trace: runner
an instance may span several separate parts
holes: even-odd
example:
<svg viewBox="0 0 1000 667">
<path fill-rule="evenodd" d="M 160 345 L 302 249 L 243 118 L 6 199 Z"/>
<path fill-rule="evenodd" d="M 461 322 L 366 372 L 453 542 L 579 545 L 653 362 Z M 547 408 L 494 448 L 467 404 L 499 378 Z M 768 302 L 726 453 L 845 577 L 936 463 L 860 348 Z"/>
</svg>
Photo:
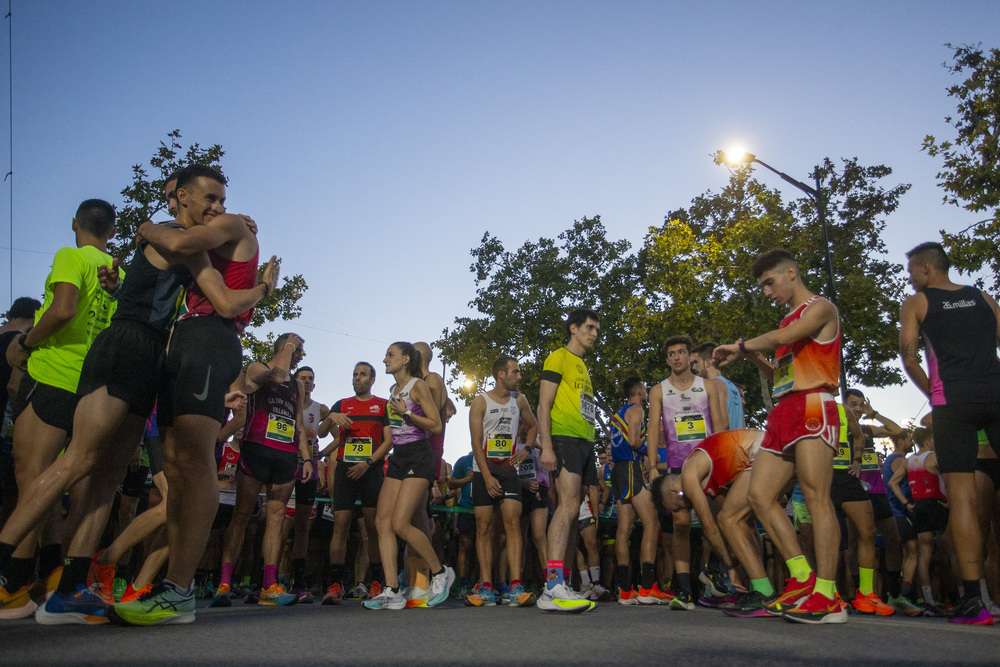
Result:
<svg viewBox="0 0 1000 667">
<path fill-rule="evenodd" d="M 913 616 L 920 615 L 921 609 L 911 597 L 914 578 L 918 559 L 918 541 L 912 518 L 906 508 L 911 501 L 908 479 L 906 475 L 907 465 L 906 457 L 912 451 L 913 445 L 912 433 L 904 431 L 899 434 L 891 437 L 894 447 L 893 451 L 883 462 L 883 480 L 885 485 L 891 492 L 887 496 L 902 544 L 903 550 L 900 596 L 896 597 L 889 597 L 887 602 L 899 612 Z"/>
<path fill-rule="evenodd" d="M 706 436 L 728 428 L 728 417 L 726 413 L 726 386 L 720 381 L 696 376 L 691 370 L 691 356 L 692 340 L 687 336 L 673 336 L 665 341 L 663 346 L 671 372 L 670 376 L 654 387 L 649 394 L 650 414 L 655 415 L 648 426 L 649 452 L 652 466 L 658 473 L 679 473 L 686 457 Z M 693 610 L 695 606 L 690 579 L 691 530 L 691 512 L 685 508 L 672 513 L 673 530 L 672 545 L 675 573 L 679 592 L 669 603 L 674 609 Z"/>
<path fill-rule="evenodd" d="M 949 276 L 950 261 L 941 244 L 924 242 L 907 253 L 910 283 L 917 293 L 906 298 L 901 307 L 899 345 L 904 368 L 917 387 L 929 397 L 933 416 L 933 429 L 938 465 L 947 488 L 951 515 L 950 525 L 963 581 L 964 597 L 948 614 L 948 621 L 967 624 L 993 624 L 993 619 L 983 604 L 981 593 L 983 538 L 977 521 L 975 471 L 978 448 L 977 431 L 984 430 L 994 451 L 1000 450 L 1000 361 L 997 357 L 997 344 L 1000 339 L 1000 309 L 994 299 L 979 289 L 953 283 Z M 918 343 L 922 335 L 926 346 L 929 374 L 924 372 L 918 354 Z"/>
<path fill-rule="evenodd" d="M 453 590 L 452 596 L 463 600 L 470 592 L 468 578 L 476 531 L 476 525 L 472 495 L 472 481 L 474 477 L 473 464 L 474 458 L 471 451 L 455 462 L 448 484 L 450 490 L 459 492 L 457 506 L 469 512 L 459 512 L 456 516 L 456 531 L 458 536 L 457 553 L 457 590 Z"/>
<path fill-rule="evenodd" d="M 412 524 L 414 515 L 426 501 L 428 491 L 435 478 L 434 459 L 427 435 L 441 430 L 440 414 L 428 386 L 419 376 L 421 369 L 419 353 L 411 343 L 397 342 L 388 347 L 385 359 L 386 372 L 393 375 L 396 381 L 391 390 L 388 412 L 394 450 L 379 497 L 376 518 L 381 558 L 385 575 L 385 587 L 380 595 L 363 603 L 369 609 L 404 609 L 408 601 L 398 589 L 397 554 L 397 537 L 403 539 L 430 567 L 433 576 L 430 583 L 427 606 L 435 606 L 446 599 L 455 578 L 454 571 L 440 562 L 426 534 Z"/>
<path fill-rule="evenodd" d="M 832 303 L 811 293 L 802 282 L 796 260 L 782 248 L 763 253 L 753 264 L 750 272 L 769 300 L 790 310 L 776 330 L 748 340 L 717 347 L 713 359 L 720 368 L 742 354 L 754 362 L 774 384 L 774 396 L 779 401 L 769 415 L 765 438 L 760 448 L 767 454 L 756 456 L 749 483 L 748 500 L 761 523 L 787 562 L 792 582 L 772 607 L 788 620 L 810 623 L 846 623 L 847 613 L 836 600 L 835 585 L 839 529 L 830 497 L 833 459 L 839 442 L 839 413 L 832 392 L 838 388 L 841 338 L 838 311 Z M 779 500 L 790 487 L 793 477 L 797 477 L 813 520 L 817 570 L 814 574 L 803 556 L 792 525 Z M 759 353 L 774 350 L 777 364 L 773 366 Z M 798 602 L 797 606 L 790 608 L 782 606 Z"/>
<path fill-rule="evenodd" d="M 594 608 L 597 604 L 581 598 L 570 589 L 565 561 L 572 567 L 576 553 L 576 532 L 573 528 L 585 488 L 596 484 L 595 452 L 594 447 L 596 411 L 591 381 L 582 357 L 594 344 L 600 328 L 600 319 L 594 311 L 577 309 L 569 313 L 565 323 L 569 339 L 566 346 L 548 355 L 543 365 L 538 410 L 538 420 L 542 452 L 541 463 L 544 469 L 554 473 L 558 504 L 547 534 L 547 573 L 545 589 L 537 602 L 538 607 L 546 611 L 584 612 Z"/>
<path fill-rule="evenodd" d="M 331 431 L 337 451 L 331 485 L 333 496 L 334 529 L 329 548 L 329 568 L 322 605 L 341 604 L 346 586 L 345 569 L 348 536 L 354 515 L 356 503 L 360 499 L 368 539 L 367 548 L 371 573 L 370 598 L 376 598 L 381 592 L 380 580 L 384 579 L 376 527 L 376 510 L 384 478 L 382 462 L 392 446 L 392 440 L 386 400 L 372 395 L 371 391 L 376 375 L 374 367 L 366 361 L 355 364 L 352 381 L 355 395 L 336 402 L 320 426 L 320 434 Z"/>
<path fill-rule="evenodd" d="M 509 602 L 511 606 L 532 606 L 536 597 L 526 591 L 521 581 L 522 551 L 520 520 L 522 509 L 522 492 L 517 468 L 529 455 L 529 451 L 517 446 L 517 436 L 520 422 L 527 424 L 527 441 L 533 442 L 537 433 L 537 424 L 525 397 L 516 392 L 521 376 L 517 360 L 507 356 L 500 356 L 494 361 L 491 372 L 495 380 L 494 388 L 474 398 L 470 407 L 470 430 L 472 442 L 480 444 L 474 448 L 472 493 L 476 523 L 476 548 L 480 570 L 478 590 L 465 598 L 469 606 L 495 606 L 496 592 L 492 583 L 494 518 L 499 510 L 506 538 L 506 550 L 510 576 Z"/>
<path fill-rule="evenodd" d="M 691 356 L 691 368 L 692 372 L 702 378 L 719 380 L 726 386 L 726 410 L 728 418 L 728 425 L 730 429 L 740 429 L 745 428 L 742 391 L 740 387 L 722 375 L 713 362 L 713 354 L 717 344 L 711 341 L 699 344 L 692 349 Z"/>
</svg>

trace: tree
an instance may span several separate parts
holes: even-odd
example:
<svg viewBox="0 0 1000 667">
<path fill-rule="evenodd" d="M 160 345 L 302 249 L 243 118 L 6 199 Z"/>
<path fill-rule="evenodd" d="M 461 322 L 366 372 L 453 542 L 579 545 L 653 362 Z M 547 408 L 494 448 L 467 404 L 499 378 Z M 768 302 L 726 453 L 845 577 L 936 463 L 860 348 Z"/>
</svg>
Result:
<svg viewBox="0 0 1000 667">
<path fill-rule="evenodd" d="M 954 265 L 963 272 L 976 272 L 988 266 L 993 274 L 993 292 L 1000 289 L 1000 140 L 1000 49 L 994 48 L 985 53 L 980 45 L 955 47 L 951 44 L 945 45 L 953 51 L 953 62 L 943 64 L 952 74 L 965 76 L 964 80 L 947 88 L 948 95 L 957 100 L 957 115 L 944 118 L 956 131 L 955 138 L 938 142 L 932 134 L 925 137 L 922 149 L 932 156 L 943 158 L 943 168 L 936 176 L 945 192 L 944 201 L 978 214 L 986 214 L 984 219 L 955 234 L 941 229 L 943 242 Z M 984 280 L 976 281 L 982 288 Z"/>
<path fill-rule="evenodd" d="M 167 203 L 163 191 L 166 179 L 179 168 L 191 164 L 205 164 L 221 171 L 221 160 L 225 153 L 219 144 L 204 148 L 194 142 L 184 151 L 179 130 L 174 130 L 167 135 L 167 142 L 161 141 L 159 147 L 149 161 L 149 171 L 143 164 L 133 165 L 132 183 L 121 190 L 124 204 L 117 208 L 116 235 L 108 244 L 109 253 L 125 261 L 132 252 L 138 227 L 158 213 L 167 211 Z M 274 334 L 269 333 L 261 340 L 252 330 L 268 322 L 296 319 L 302 312 L 298 303 L 308 287 L 301 274 L 283 277 L 281 284 L 258 304 L 249 327 L 241 335 L 245 361 L 268 361 L 273 354 Z M 151 179 L 150 170 L 155 174 Z"/>
</svg>

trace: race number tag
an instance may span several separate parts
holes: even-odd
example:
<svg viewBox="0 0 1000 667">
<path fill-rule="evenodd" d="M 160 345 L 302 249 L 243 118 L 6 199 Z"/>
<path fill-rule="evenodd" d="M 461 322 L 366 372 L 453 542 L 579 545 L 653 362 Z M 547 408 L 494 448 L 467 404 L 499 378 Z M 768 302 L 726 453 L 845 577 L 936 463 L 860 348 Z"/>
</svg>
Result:
<svg viewBox="0 0 1000 667">
<path fill-rule="evenodd" d="M 780 395 L 792 390 L 795 381 L 794 364 L 794 355 L 790 353 L 778 359 L 778 367 L 774 370 L 773 377 L 774 386 L 773 393 L 776 396 Z"/>
<path fill-rule="evenodd" d="M 343 460 L 349 463 L 362 462 L 371 457 L 373 443 L 371 438 L 367 437 L 352 437 L 346 439 L 345 444 L 344 456 Z"/>
<path fill-rule="evenodd" d="M 707 431 L 705 419 L 701 413 L 691 413 L 693 414 L 679 415 L 674 417 L 677 438 L 678 442 L 698 441 L 702 440 L 706 437 Z"/>
<path fill-rule="evenodd" d="M 580 397 L 580 410 L 583 417 L 586 421 L 592 424 L 596 423 L 596 406 L 592 396 L 581 390 Z"/>
<path fill-rule="evenodd" d="M 833 469 L 848 469 L 850 466 L 850 446 L 841 444 L 833 461 Z"/>
<path fill-rule="evenodd" d="M 862 463 L 861 467 L 862 471 L 880 470 L 880 466 L 876 452 L 869 452 L 865 451 L 862 456 Z"/>
<path fill-rule="evenodd" d="M 404 423 L 403 417 L 399 414 L 389 405 L 387 407 L 387 415 L 391 429 L 399 429 L 403 427 Z"/>
<path fill-rule="evenodd" d="M 269 414 L 268 423 L 266 434 L 267 439 L 284 444 L 291 444 L 294 440 L 295 420 L 282 417 L 273 414 Z"/>
<path fill-rule="evenodd" d="M 509 459 L 513 453 L 513 438 L 511 434 L 499 433 L 489 433 L 487 438 L 486 453 L 487 458 L 494 459 Z"/>
<path fill-rule="evenodd" d="M 534 458 L 529 457 L 518 466 L 517 472 L 517 476 L 519 479 L 530 480 L 536 480 L 536 472 Z"/>
</svg>

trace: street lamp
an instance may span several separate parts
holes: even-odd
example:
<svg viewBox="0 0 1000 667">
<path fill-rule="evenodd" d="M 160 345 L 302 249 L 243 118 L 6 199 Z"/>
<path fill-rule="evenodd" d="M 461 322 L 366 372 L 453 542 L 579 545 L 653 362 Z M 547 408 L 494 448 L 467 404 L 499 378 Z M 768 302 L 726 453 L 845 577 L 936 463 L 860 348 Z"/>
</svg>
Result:
<svg viewBox="0 0 1000 667">
<path fill-rule="evenodd" d="M 827 276 L 827 287 L 831 302 L 838 307 L 837 298 L 824 205 L 821 193 L 821 188 L 818 165 L 814 173 L 816 185 L 815 189 L 758 159 L 755 155 L 740 149 L 735 149 L 728 152 L 722 151 L 722 157 L 729 164 L 745 164 L 756 163 L 776 174 L 785 181 L 809 195 L 815 202 L 822 231 L 824 243 L 824 252 Z M 847 391 L 845 365 L 842 353 L 840 368 L 841 394 Z M 842 344 L 843 350 L 843 334 L 841 330 Z"/>
</svg>

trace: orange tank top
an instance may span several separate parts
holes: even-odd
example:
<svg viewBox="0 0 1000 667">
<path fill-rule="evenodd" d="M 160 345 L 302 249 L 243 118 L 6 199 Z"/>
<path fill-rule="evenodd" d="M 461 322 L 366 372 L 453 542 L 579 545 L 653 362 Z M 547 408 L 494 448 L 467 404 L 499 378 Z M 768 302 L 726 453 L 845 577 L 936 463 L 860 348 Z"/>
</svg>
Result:
<svg viewBox="0 0 1000 667">
<path fill-rule="evenodd" d="M 810 337 L 799 339 L 791 344 L 778 347 L 775 352 L 777 367 L 774 372 L 774 382 L 773 397 L 777 399 L 796 392 L 819 389 L 825 389 L 834 394 L 838 387 L 841 356 L 841 333 L 838 321 L 838 330 L 834 339 L 827 342 L 820 342 Z M 814 296 L 784 317 L 778 328 L 783 329 L 801 318 L 807 307 L 823 297 Z"/>
</svg>

